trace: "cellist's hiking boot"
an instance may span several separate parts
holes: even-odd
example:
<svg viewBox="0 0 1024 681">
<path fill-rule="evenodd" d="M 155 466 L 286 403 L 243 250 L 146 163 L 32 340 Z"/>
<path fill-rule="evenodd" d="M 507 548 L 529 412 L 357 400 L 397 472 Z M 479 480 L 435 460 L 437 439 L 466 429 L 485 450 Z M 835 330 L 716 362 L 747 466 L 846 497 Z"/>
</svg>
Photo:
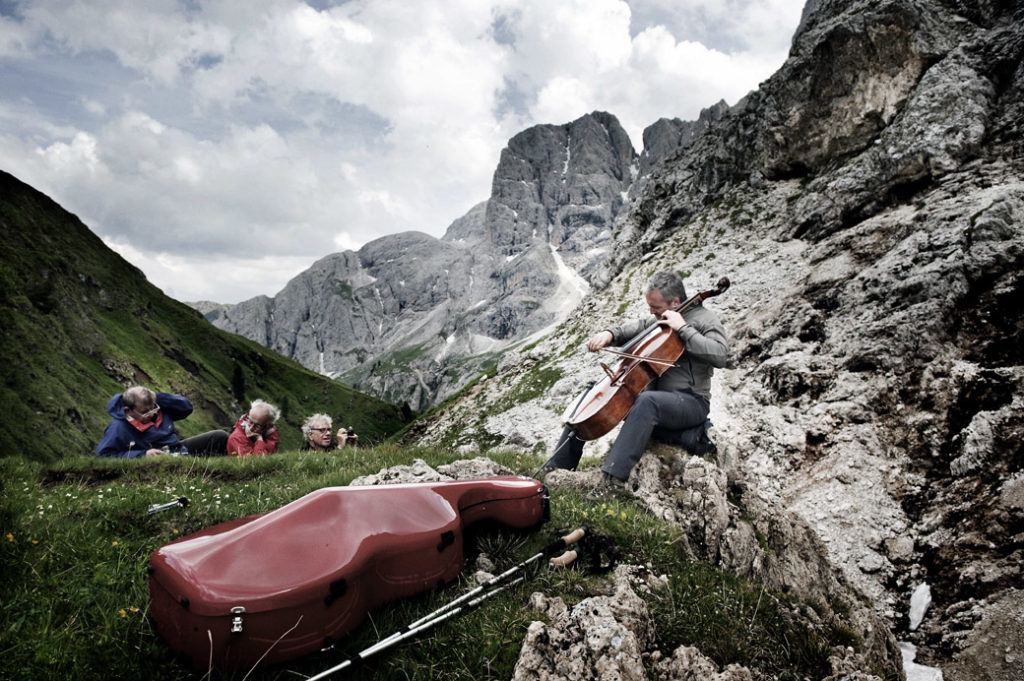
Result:
<svg viewBox="0 0 1024 681">
<path fill-rule="evenodd" d="M 596 500 L 608 500 L 620 497 L 626 495 L 626 491 L 625 481 L 603 471 L 601 480 L 586 496 Z"/>
<path fill-rule="evenodd" d="M 690 452 L 709 461 L 716 461 L 718 450 L 714 442 L 708 437 L 708 433 L 706 432 L 701 435 L 696 446 Z"/>
</svg>

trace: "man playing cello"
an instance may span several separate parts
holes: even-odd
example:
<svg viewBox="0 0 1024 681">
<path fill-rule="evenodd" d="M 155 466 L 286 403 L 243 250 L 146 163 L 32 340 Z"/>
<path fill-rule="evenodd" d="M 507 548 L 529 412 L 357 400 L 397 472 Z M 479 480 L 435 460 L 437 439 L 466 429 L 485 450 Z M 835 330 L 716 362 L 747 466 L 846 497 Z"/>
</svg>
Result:
<svg viewBox="0 0 1024 681">
<path fill-rule="evenodd" d="M 640 393 L 625 419 L 619 434 L 603 462 L 603 486 L 610 488 L 622 487 L 652 438 L 671 443 L 679 443 L 684 432 L 704 425 L 710 409 L 711 383 L 714 368 L 724 368 L 728 363 L 729 340 L 721 323 L 715 314 L 698 304 L 681 314 L 675 310 L 686 298 L 684 283 L 675 273 L 664 271 L 654 274 L 647 286 L 645 298 L 652 316 L 599 332 L 587 341 L 587 351 L 595 352 L 611 345 L 621 346 L 659 320 L 663 320 L 683 341 L 686 349 L 676 362 Z M 544 466 L 545 470 L 576 468 L 583 452 L 583 442 L 567 424 L 560 438 L 553 455 Z"/>
</svg>

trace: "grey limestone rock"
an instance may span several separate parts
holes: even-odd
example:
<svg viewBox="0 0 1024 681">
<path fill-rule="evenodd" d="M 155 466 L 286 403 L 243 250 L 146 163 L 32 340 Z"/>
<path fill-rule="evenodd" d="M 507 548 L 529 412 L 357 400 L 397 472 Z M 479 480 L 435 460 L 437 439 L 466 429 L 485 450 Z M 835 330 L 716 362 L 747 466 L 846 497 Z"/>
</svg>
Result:
<svg viewBox="0 0 1024 681">
<path fill-rule="evenodd" d="M 532 600 L 534 607 L 542 612 L 550 623 L 535 621 L 529 626 L 512 678 L 516 681 L 540 680 L 557 681 L 565 680 L 638 681 L 647 679 L 642 655 L 653 639 L 653 625 L 645 601 L 635 592 L 631 577 L 636 569 L 631 566 L 621 565 L 615 570 L 613 592 L 607 596 L 592 596 L 569 608 L 559 598 L 549 599 L 537 593 Z"/>
<path fill-rule="evenodd" d="M 455 479 L 437 471 L 420 459 L 415 459 L 411 464 L 395 466 L 383 469 L 377 473 L 353 479 L 348 485 L 352 486 L 369 486 L 426 482 L 439 482 Z"/>
<path fill-rule="evenodd" d="M 456 480 L 462 480 L 494 476 L 503 476 L 514 475 L 513 471 L 485 457 L 476 457 L 468 460 L 460 460 L 444 465 L 438 466 L 437 471 L 442 474 Z"/>
<path fill-rule="evenodd" d="M 980 622 L 970 632 L 961 643 L 964 651 L 942 670 L 947 681 L 973 681 L 977 679 L 996 681 L 1013 681 L 1024 678 L 1024 591 L 1020 591 L 1019 587 L 1008 590 L 995 599 L 985 610 Z"/>
<path fill-rule="evenodd" d="M 880 134 L 902 114 L 929 67 L 984 30 L 937 2 L 824 0 L 808 5 L 787 63 L 757 90 L 743 99 L 671 164 L 653 173 L 634 211 L 622 222 L 622 241 L 632 245 L 616 252 L 602 281 L 610 279 L 622 266 L 678 227 L 686 225 L 698 212 L 753 176 L 775 180 L 826 173 L 839 162 L 873 148 Z M 966 102 L 986 97 L 984 69 L 974 88 L 970 80 L 959 102 L 964 102 L 965 124 L 977 120 L 977 113 Z M 977 124 L 962 130 L 962 140 L 944 143 L 960 161 L 975 145 Z M 936 73 L 924 89 L 938 88 L 932 99 L 919 92 L 919 108 L 949 106 L 939 93 L 943 79 Z M 902 138 L 908 146 L 928 144 L 908 128 Z M 878 180 L 888 187 L 899 185 L 905 174 L 893 172 L 889 182 Z M 1002 60 L 1011 59 L 1018 48 L 1010 43 L 1001 50 Z M 846 184 L 830 188 L 827 198 L 835 201 L 837 190 L 848 191 Z M 812 229 L 810 215 L 799 224 L 801 232 Z M 914 126 L 929 127 L 927 121 L 910 115 Z M 823 210 L 813 201 L 806 208 L 811 212 Z M 950 78 L 958 70 L 949 64 Z"/>
<path fill-rule="evenodd" d="M 698 649 L 691 646 L 680 646 L 673 652 L 671 656 L 658 662 L 655 667 L 656 678 L 660 681 L 754 681 L 755 677 L 749 669 L 735 664 L 729 665 L 721 670 L 715 662 L 702 654 Z"/>
<path fill-rule="evenodd" d="M 638 181 L 633 184 L 630 190 L 630 197 L 640 194 L 655 167 L 675 158 L 688 147 L 713 124 L 723 117 L 729 110 L 727 103 L 723 100 L 703 110 L 695 121 L 683 121 L 677 118 L 661 118 L 643 131 L 643 150 L 640 154 L 638 168 Z"/>
<path fill-rule="evenodd" d="M 773 591 L 793 593 L 803 600 L 816 604 L 816 616 L 829 618 L 857 632 L 866 645 L 859 653 L 871 664 L 894 671 L 899 668 L 900 655 L 895 641 L 881 620 L 831 563 L 828 551 L 811 527 L 799 517 L 760 497 L 755 487 L 741 480 L 730 482 L 725 471 L 715 463 L 690 455 L 675 447 L 656 445 L 640 461 L 630 478 L 635 494 L 655 515 L 683 528 L 687 540 L 686 551 L 695 558 L 717 565 L 745 579 L 762 584 Z"/>
<path fill-rule="evenodd" d="M 206 320 L 212 323 L 224 315 L 224 313 L 232 307 L 231 305 L 213 302 L 214 301 L 203 301 L 187 302 L 185 303 L 202 314 Z"/>
<path fill-rule="evenodd" d="M 636 154 L 627 135 L 613 115 L 595 112 L 566 125 L 543 125 L 535 126 L 513 137 L 502 154 L 494 176 L 491 198 L 488 203 L 486 222 L 491 242 L 506 255 L 515 255 L 539 239 L 573 254 L 599 245 L 598 237 L 611 226 L 611 222 L 623 205 L 623 196 L 632 183 L 632 167 L 636 160 Z"/>
<path fill-rule="evenodd" d="M 514 475 L 513 471 L 485 457 L 478 457 L 468 460 L 463 459 L 439 466 L 435 469 L 421 459 L 414 459 L 411 464 L 393 466 L 381 470 L 377 473 L 356 478 L 349 482 L 350 486 L 368 486 L 388 484 L 399 484 L 421 482 L 435 482 L 455 480 L 465 480 L 485 477 Z"/>
</svg>

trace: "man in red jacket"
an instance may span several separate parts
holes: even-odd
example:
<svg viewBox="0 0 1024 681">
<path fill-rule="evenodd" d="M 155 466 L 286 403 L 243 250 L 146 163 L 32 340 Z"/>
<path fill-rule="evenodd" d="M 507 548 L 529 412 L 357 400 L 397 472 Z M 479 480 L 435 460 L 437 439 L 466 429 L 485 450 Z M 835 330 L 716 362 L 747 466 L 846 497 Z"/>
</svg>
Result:
<svg viewBox="0 0 1024 681">
<path fill-rule="evenodd" d="M 228 454 L 232 456 L 262 456 L 277 452 L 279 433 L 275 425 L 280 415 L 280 411 L 277 407 L 257 398 L 251 403 L 250 410 L 238 419 L 228 440 L 227 449 Z"/>
</svg>

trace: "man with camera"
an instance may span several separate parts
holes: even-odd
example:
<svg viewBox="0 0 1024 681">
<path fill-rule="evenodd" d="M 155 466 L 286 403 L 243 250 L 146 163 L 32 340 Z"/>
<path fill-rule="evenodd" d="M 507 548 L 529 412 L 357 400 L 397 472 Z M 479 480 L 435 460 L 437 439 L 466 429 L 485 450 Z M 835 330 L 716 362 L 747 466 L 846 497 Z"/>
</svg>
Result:
<svg viewBox="0 0 1024 681">
<path fill-rule="evenodd" d="M 341 449 L 347 446 L 356 446 L 358 442 L 358 437 L 353 430 L 342 427 L 338 429 L 336 435 L 332 438 L 333 425 L 331 417 L 325 414 L 319 413 L 308 417 L 302 426 L 303 440 L 301 451 L 322 451 L 336 449 Z"/>
</svg>

